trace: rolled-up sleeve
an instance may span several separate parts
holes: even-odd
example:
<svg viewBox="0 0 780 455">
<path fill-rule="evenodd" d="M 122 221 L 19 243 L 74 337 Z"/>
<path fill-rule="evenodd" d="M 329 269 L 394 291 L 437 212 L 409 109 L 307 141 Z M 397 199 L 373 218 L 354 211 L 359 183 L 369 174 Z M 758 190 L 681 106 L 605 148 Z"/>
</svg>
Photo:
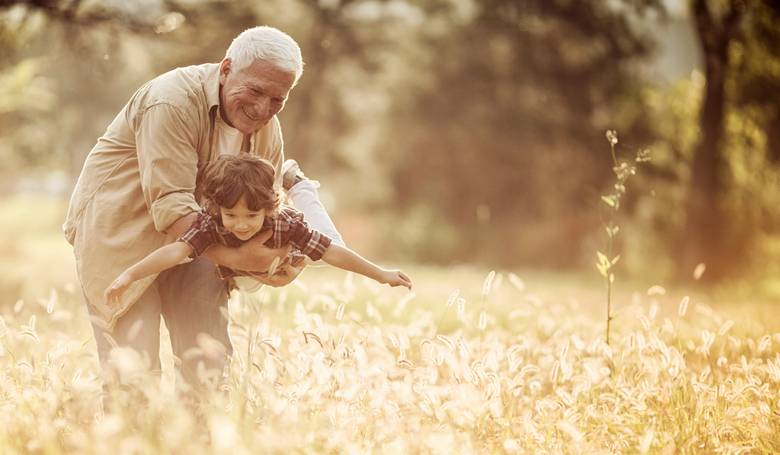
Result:
<svg viewBox="0 0 780 455">
<path fill-rule="evenodd" d="M 160 103 L 152 106 L 140 113 L 136 123 L 136 142 L 141 183 L 144 199 L 157 231 L 164 232 L 180 218 L 200 209 L 194 197 L 198 163 L 197 146 L 197 124 L 194 119 L 187 118 L 187 114 L 172 104 Z"/>
<path fill-rule="evenodd" d="M 197 218 L 188 229 L 185 233 L 180 236 L 177 240 L 188 244 L 192 249 L 191 258 L 195 258 L 201 255 L 211 246 L 218 242 L 217 231 L 217 225 L 211 216 L 201 211 Z"/>
</svg>

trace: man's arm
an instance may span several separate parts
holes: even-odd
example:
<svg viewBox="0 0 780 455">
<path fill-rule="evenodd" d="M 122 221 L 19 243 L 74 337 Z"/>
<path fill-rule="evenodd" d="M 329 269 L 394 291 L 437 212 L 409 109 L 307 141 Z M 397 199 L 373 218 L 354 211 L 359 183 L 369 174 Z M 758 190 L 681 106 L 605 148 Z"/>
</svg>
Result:
<svg viewBox="0 0 780 455">
<path fill-rule="evenodd" d="M 314 229 L 327 235 L 334 243 L 343 247 L 346 246 L 342 237 L 321 201 L 317 191 L 318 183 L 306 178 L 298 183 L 288 190 L 288 196 L 295 208 L 302 212 L 307 223 Z"/>
<path fill-rule="evenodd" d="M 241 270 L 261 272 L 267 271 L 276 256 L 283 260 L 289 250 L 289 246 L 277 249 L 267 247 L 263 244 L 270 238 L 272 231 L 259 233 L 257 237 L 237 248 L 233 248 L 218 244 L 212 245 L 202 254 L 213 262 L 220 265 L 234 269 Z M 193 212 L 180 218 L 171 225 L 167 233 L 174 238 L 179 238 L 192 224 L 197 218 L 198 214 Z M 276 278 L 264 284 L 276 285 L 280 282 L 288 283 Z"/>
<path fill-rule="evenodd" d="M 149 107 L 133 119 L 135 131 L 140 180 L 143 196 L 157 231 L 162 232 L 169 231 L 174 223 L 181 218 L 197 212 L 200 208 L 194 198 L 198 159 L 197 146 L 198 135 L 195 120 L 183 109 L 172 104 L 160 103 Z M 188 228 L 188 223 L 182 230 Z"/>
</svg>

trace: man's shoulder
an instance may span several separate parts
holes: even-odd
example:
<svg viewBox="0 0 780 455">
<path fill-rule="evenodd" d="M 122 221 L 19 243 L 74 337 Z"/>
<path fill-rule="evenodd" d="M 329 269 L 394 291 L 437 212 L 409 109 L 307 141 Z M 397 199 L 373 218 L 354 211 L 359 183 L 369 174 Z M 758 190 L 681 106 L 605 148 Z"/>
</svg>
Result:
<svg viewBox="0 0 780 455">
<path fill-rule="evenodd" d="M 143 97 L 145 106 L 149 107 L 162 103 L 169 104 L 181 109 L 199 109 L 208 107 L 208 101 L 207 92 L 209 88 L 209 82 L 215 78 L 218 70 L 218 64 L 203 64 L 176 68 L 160 75 L 148 82 L 144 88 L 146 92 Z"/>
</svg>

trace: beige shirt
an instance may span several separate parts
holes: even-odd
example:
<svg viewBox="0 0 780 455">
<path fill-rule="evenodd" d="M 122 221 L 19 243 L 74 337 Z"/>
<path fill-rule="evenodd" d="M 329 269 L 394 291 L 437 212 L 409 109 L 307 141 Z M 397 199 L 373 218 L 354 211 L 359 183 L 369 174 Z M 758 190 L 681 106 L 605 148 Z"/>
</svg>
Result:
<svg viewBox="0 0 780 455">
<path fill-rule="evenodd" d="M 219 81 L 217 63 L 175 69 L 152 80 L 139 88 L 109 126 L 87 157 L 72 196 L 63 229 L 67 239 L 74 247 L 78 277 L 87 300 L 111 327 L 122 316 L 157 277 L 153 276 L 140 280 L 129 287 L 118 306 L 109 306 L 103 296 L 104 290 L 121 272 L 156 249 L 175 239 L 163 233 L 180 218 L 200 209 L 193 195 L 200 173 L 206 164 L 220 156 L 215 137 L 215 118 L 219 110 Z M 249 152 L 270 160 L 276 167 L 279 182 L 283 157 L 283 139 L 278 119 L 274 117 L 266 126 L 252 135 Z"/>
</svg>

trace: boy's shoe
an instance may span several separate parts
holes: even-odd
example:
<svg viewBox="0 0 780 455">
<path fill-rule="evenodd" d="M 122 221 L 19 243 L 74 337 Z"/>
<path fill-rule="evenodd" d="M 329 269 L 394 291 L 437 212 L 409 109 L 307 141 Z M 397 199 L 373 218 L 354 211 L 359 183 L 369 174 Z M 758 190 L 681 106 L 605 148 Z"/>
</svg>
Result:
<svg viewBox="0 0 780 455">
<path fill-rule="evenodd" d="M 282 185 L 284 190 L 288 191 L 299 182 L 308 179 L 301 170 L 300 167 L 296 161 L 292 159 L 287 159 L 282 166 Z"/>
</svg>

